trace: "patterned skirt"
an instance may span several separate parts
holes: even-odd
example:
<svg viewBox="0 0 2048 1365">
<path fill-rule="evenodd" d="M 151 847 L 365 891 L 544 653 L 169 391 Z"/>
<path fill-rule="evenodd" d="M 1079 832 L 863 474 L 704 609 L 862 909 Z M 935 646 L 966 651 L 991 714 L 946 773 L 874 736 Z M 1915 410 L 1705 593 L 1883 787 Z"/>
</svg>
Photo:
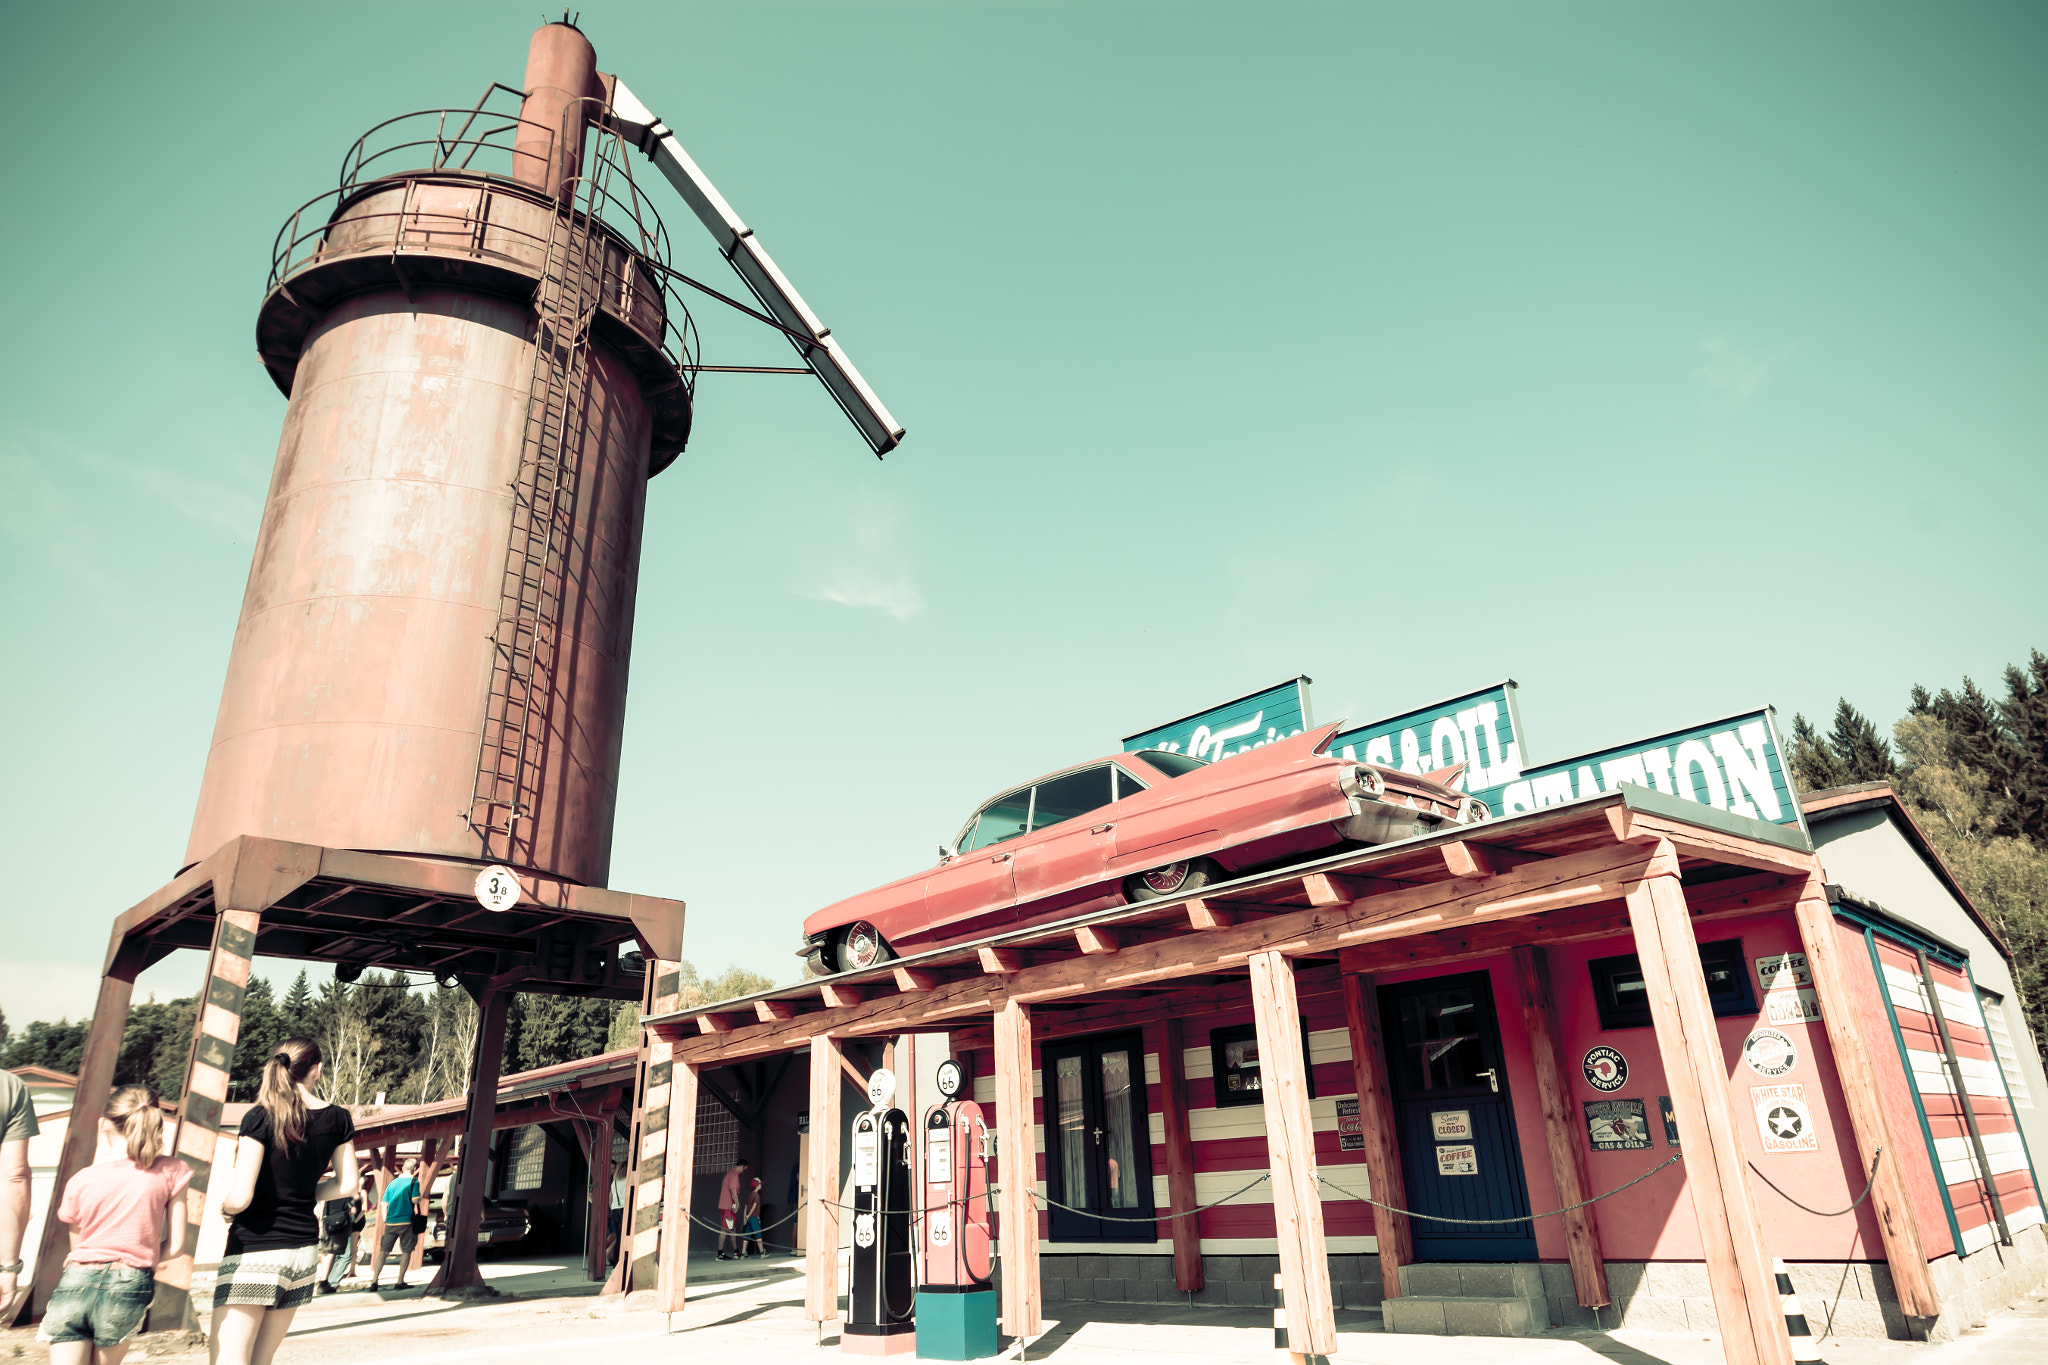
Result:
<svg viewBox="0 0 2048 1365">
<path fill-rule="evenodd" d="M 316 1243 L 300 1247 L 229 1255 L 218 1265 L 212 1300 L 216 1309 L 228 1305 L 247 1305 L 270 1309 L 292 1309 L 302 1306 L 313 1297 L 320 1250 Z"/>
</svg>

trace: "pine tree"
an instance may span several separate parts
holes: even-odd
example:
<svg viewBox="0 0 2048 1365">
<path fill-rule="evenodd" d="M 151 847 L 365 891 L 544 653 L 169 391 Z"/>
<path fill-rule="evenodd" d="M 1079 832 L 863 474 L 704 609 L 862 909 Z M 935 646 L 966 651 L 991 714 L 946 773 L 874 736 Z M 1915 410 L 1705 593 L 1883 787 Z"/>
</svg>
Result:
<svg viewBox="0 0 2048 1365">
<path fill-rule="evenodd" d="M 1847 785 L 1850 780 L 1844 766 L 1825 739 L 1803 715 L 1795 713 L 1788 758 L 1794 782 L 1802 792 L 1812 792 Z"/>
<path fill-rule="evenodd" d="M 1830 746 L 1846 770 L 1849 783 L 1861 783 L 1889 780 L 1896 775 L 1897 769 L 1889 745 L 1871 722 L 1843 698 L 1839 700 L 1832 733 L 1829 738 Z"/>
<path fill-rule="evenodd" d="M 2032 649 L 2027 669 L 2009 665 L 2004 672 L 2007 695 L 1998 707 L 2009 741 L 2013 814 L 2016 832 L 2048 848 L 2048 656 Z"/>
<path fill-rule="evenodd" d="M 282 1015 L 275 1004 L 273 989 L 267 979 L 252 975 L 243 1004 L 239 1038 L 230 1075 L 229 1097 L 230 1102 L 253 1102 L 259 1092 L 262 1070 L 281 1042 L 288 1036 Z"/>
<path fill-rule="evenodd" d="M 302 967 L 279 1006 L 287 1032 L 286 1036 L 297 1037 L 309 1036 L 314 1005 L 314 998 L 309 984 L 307 971 Z"/>
</svg>

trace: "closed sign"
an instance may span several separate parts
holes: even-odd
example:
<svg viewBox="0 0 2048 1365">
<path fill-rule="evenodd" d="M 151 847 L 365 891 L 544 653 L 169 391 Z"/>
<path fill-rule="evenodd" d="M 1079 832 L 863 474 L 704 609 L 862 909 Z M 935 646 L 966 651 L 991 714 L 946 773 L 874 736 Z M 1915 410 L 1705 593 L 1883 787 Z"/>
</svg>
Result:
<svg viewBox="0 0 2048 1365">
<path fill-rule="evenodd" d="M 1467 1110 L 1453 1111 L 1436 1111 L 1431 1114 L 1434 1140 L 1440 1141 L 1469 1139 L 1474 1135 Z"/>
</svg>

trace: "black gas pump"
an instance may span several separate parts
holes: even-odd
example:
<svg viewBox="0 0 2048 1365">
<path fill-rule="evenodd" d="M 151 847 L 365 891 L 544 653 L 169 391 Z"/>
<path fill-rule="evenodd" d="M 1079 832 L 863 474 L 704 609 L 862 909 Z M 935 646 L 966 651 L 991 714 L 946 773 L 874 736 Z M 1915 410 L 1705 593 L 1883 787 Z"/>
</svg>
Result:
<svg viewBox="0 0 2048 1365">
<path fill-rule="evenodd" d="M 896 1080 L 887 1069 L 877 1069 L 870 1078 L 868 1092 L 873 1108 L 855 1119 L 853 1138 L 853 1226 L 852 1279 L 847 1320 L 841 1334 L 842 1351 L 853 1354 L 884 1355 L 907 1353 L 915 1347 L 912 1228 L 913 1180 L 911 1129 L 904 1111 L 890 1106 Z"/>
</svg>

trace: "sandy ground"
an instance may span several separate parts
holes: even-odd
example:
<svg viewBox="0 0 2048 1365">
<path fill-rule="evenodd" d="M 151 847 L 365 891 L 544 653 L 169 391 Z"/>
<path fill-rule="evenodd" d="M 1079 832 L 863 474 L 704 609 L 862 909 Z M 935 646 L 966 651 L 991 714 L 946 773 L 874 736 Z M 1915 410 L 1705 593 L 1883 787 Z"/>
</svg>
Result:
<svg viewBox="0 0 2048 1365">
<path fill-rule="evenodd" d="M 575 1360 L 581 1365 L 636 1365 L 640 1362 L 819 1362 L 839 1358 L 837 1333 L 825 1336 L 802 1317 L 801 1263 L 793 1259 L 760 1265 L 707 1262 L 692 1265 L 693 1294 L 685 1311 L 672 1317 L 599 1299 L 573 1266 L 546 1260 L 486 1264 L 486 1276 L 503 1298 L 456 1302 L 429 1300 L 421 1289 L 323 1296 L 299 1314 L 277 1365 L 409 1365 L 476 1360 Z M 1136 1361 L 1273 1364 L 1270 1318 L 1265 1311 L 1137 1305 L 1088 1305 L 1086 1319 L 1067 1304 L 1065 1317 L 1048 1316 L 1046 1334 L 1026 1346 L 1024 1358 L 1078 1365 Z M 1377 1313 L 1339 1313 L 1340 1361 L 1405 1365 L 1723 1365 L 1718 1339 L 1687 1333 L 1557 1331 L 1522 1339 L 1407 1336 L 1382 1333 Z M 1821 1343 L 1828 1365 L 2039 1365 L 2048 1359 L 2048 1290 L 2042 1290 L 1954 1343 L 1936 1346 L 1868 1339 L 1828 1339 Z M 194 1365 L 206 1359 L 203 1346 L 166 1334 L 142 1338 L 129 1358 Z M 24 1329 L 0 1332 L 0 1360 L 47 1361 L 47 1351 Z"/>
</svg>

